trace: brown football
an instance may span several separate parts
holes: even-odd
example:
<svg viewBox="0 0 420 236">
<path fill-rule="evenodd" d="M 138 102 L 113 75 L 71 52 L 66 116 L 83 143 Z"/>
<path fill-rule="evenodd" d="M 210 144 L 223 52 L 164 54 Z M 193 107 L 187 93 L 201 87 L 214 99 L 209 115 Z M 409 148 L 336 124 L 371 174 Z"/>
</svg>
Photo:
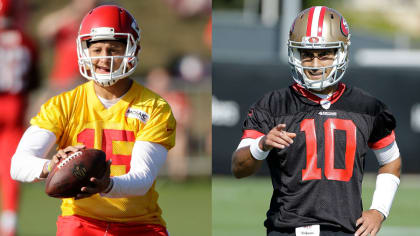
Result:
<svg viewBox="0 0 420 236">
<path fill-rule="evenodd" d="M 45 191 L 50 197 L 63 198 L 69 198 L 74 197 L 79 193 L 81 193 L 81 187 L 86 186 L 91 186 L 90 177 L 102 178 L 106 170 L 106 155 L 102 150 L 92 149 L 84 149 L 77 152 L 71 153 L 68 154 L 67 158 L 62 159 L 55 165 L 53 167 L 47 178 L 45 186 Z"/>
</svg>

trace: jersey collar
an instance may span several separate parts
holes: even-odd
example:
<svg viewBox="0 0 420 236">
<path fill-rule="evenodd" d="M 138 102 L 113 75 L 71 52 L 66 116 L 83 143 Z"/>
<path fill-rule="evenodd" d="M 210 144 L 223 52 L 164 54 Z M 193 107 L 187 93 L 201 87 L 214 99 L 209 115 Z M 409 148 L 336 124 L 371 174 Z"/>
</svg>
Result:
<svg viewBox="0 0 420 236">
<path fill-rule="evenodd" d="M 320 104 L 321 100 L 324 100 L 306 89 L 302 86 L 296 83 L 295 82 L 292 86 L 292 87 L 297 93 L 314 102 L 318 104 Z M 344 92 L 346 88 L 346 85 L 343 83 L 338 83 L 338 86 L 336 91 L 327 99 L 326 100 L 330 101 L 331 104 L 335 103 L 341 96 Z"/>
<path fill-rule="evenodd" d="M 88 83 L 89 89 L 88 98 L 94 107 L 94 110 L 99 111 L 111 113 L 116 109 L 118 109 L 117 110 L 121 108 L 121 106 L 127 106 L 134 100 L 136 95 L 139 95 L 135 93 L 139 91 L 141 91 L 142 93 L 143 89 L 136 88 L 139 86 L 134 80 L 129 90 L 121 97 L 120 97 L 119 101 L 107 109 L 104 106 L 101 102 L 94 89 L 94 84 L 93 86 L 94 81 L 89 81 Z"/>
</svg>

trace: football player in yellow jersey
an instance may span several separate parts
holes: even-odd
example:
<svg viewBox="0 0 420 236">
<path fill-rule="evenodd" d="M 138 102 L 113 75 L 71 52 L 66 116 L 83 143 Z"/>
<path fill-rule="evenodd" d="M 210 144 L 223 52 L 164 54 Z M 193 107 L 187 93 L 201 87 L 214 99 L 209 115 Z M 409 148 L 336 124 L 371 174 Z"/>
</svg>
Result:
<svg viewBox="0 0 420 236">
<path fill-rule="evenodd" d="M 134 71 L 138 62 L 137 55 L 139 51 L 140 31 L 135 20 L 127 10 L 113 5 L 104 5 L 94 9 L 86 15 L 81 24 L 77 41 L 79 66 L 81 74 L 90 81 L 72 90 L 54 97 L 42 105 L 40 112 L 31 121 L 31 125 L 23 136 L 12 160 L 11 175 L 13 179 L 25 182 L 35 182 L 46 178 L 53 163 L 66 156 L 66 151 L 75 151 L 85 148 L 94 148 L 103 150 L 107 156 L 109 174 L 100 179 L 91 179 L 97 186 L 93 188 L 83 187 L 80 191 L 85 192 L 74 198 L 62 199 L 62 213 L 57 222 L 57 236 L 98 235 L 168 235 L 157 201 L 158 195 L 154 188 L 158 171 L 165 161 L 168 150 L 174 146 L 176 123 L 169 106 L 161 97 L 129 78 Z M 45 159 L 48 152 L 55 142 L 60 150 L 53 156 L 51 161 Z"/>
</svg>

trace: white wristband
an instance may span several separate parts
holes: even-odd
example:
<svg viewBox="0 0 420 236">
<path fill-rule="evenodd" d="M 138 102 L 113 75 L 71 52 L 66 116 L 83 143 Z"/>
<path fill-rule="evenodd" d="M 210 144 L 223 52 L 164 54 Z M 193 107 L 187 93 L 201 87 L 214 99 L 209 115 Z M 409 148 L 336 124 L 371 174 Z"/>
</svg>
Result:
<svg viewBox="0 0 420 236">
<path fill-rule="evenodd" d="M 386 173 L 382 173 L 377 176 L 375 192 L 374 191 L 372 202 L 370 209 L 375 209 L 382 213 L 386 217 L 384 218 L 388 217 L 392 204 L 395 195 L 399 184 L 401 180 L 396 176 L 392 174 Z"/>
<path fill-rule="evenodd" d="M 259 144 L 260 140 L 265 136 L 262 136 L 258 138 L 254 140 L 253 140 L 250 146 L 250 151 L 253 157 L 254 158 L 258 160 L 262 160 L 266 159 L 270 151 L 264 151 L 260 149 Z"/>
</svg>

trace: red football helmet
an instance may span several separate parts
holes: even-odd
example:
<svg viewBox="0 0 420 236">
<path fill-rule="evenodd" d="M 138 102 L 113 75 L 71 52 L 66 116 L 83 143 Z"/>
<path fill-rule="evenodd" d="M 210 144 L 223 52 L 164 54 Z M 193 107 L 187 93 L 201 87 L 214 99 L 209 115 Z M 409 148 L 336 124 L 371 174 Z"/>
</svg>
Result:
<svg viewBox="0 0 420 236">
<path fill-rule="evenodd" d="M 139 44 L 140 38 L 140 30 L 135 19 L 126 9 L 113 5 L 103 5 L 91 10 L 84 18 L 81 23 L 78 35 L 77 42 L 78 59 L 80 72 L 82 76 L 90 80 L 94 80 L 103 86 L 110 86 L 116 83 L 117 81 L 130 75 L 134 72 L 138 62 L 137 54 L 138 54 L 140 48 Z M 91 42 L 105 40 L 122 40 L 126 40 L 126 48 L 125 55 L 121 56 L 110 56 L 90 57 L 88 49 L 88 42 Z M 90 69 L 93 68 L 92 59 L 98 59 L 101 58 L 107 58 L 111 59 L 111 69 L 109 74 L 98 74 L 93 70 Z M 114 70 L 112 67 L 114 63 L 114 58 L 122 58 L 123 61 L 118 69 Z"/>
<path fill-rule="evenodd" d="M 350 44 L 350 36 L 348 24 L 342 15 L 335 10 L 324 6 L 314 6 L 303 11 L 296 17 L 290 29 L 288 45 L 289 51 L 289 63 L 291 67 L 294 80 L 299 84 L 306 88 L 320 91 L 327 87 L 331 86 L 337 83 L 343 76 L 347 67 L 348 61 L 348 51 Z M 304 50 L 307 49 L 336 49 L 336 53 L 334 61 L 332 65 L 327 67 L 316 67 L 324 71 L 322 80 L 311 80 L 304 74 L 304 69 L 315 69 L 311 67 L 303 67 L 300 56 L 299 50 Z M 330 73 L 326 74 L 327 68 L 332 68 Z"/>
</svg>

